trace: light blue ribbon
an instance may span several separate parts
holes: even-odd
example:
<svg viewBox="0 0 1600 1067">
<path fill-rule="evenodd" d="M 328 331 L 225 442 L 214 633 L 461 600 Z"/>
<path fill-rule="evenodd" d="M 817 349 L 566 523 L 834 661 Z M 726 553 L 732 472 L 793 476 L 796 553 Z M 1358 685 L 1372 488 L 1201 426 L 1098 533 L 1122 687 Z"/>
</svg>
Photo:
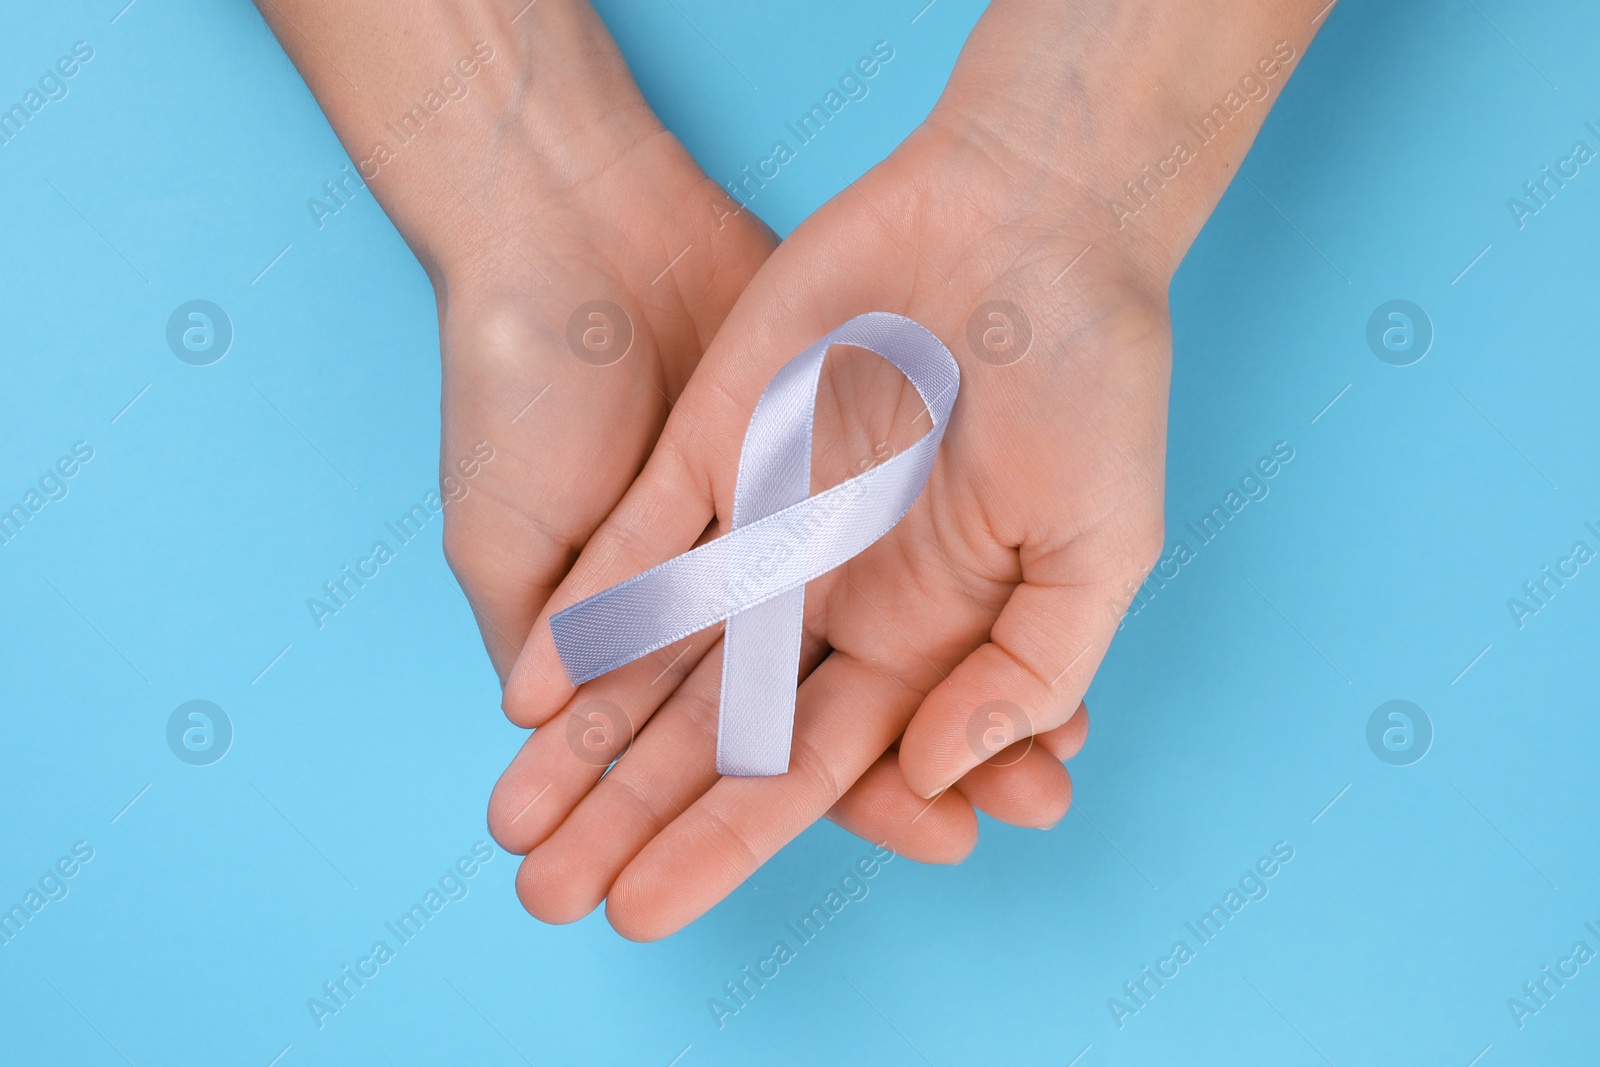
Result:
<svg viewBox="0 0 1600 1067">
<path fill-rule="evenodd" d="M 856 556 L 889 531 L 911 509 L 927 481 L 959 388 L 959 368 L 947 348 L 920 324 L 902 316 L 876 311 L 849 320 L 785 364 L 772 378 L 755 407 L 741 452 L 730 532 L 552 615 L 550 622 L 556 648 L 569 679 L 576 686 L 725 619 L 726 623 L 716 768 L 723 775 L 762 776 L 782 774 L 788 770 L 801 645 L 805 584 Z M 815 496 L 809 496 L 813 421 L 819 377 L 828 349 L 837 343 L 870 350 L 895 365 L 916 387 L 931 419 L 931 430 L 895 457 Z"/>
</svg>

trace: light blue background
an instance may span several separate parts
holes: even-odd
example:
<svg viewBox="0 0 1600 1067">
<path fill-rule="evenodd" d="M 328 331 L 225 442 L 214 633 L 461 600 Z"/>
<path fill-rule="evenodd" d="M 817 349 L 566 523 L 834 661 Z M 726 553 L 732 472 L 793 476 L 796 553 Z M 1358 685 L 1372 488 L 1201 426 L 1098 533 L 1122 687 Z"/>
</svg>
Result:
<svg viewBox="0 0 1600 1067">
<path fill-rule="evenodd" d="M 1581 2 L 1347 0 L 1333 11 L 1176 281 L 1168 539 L 1213 505 L 1275 441 L 1293 445 L 1294 462 L 1125 629 L 1090 694 L 1095 729 L 1074 769 L 1076 812 L 1047 834 L 985 824 L 977 852 L 955 870 L 896 861 L 721 1032 L 705 1005 L 870 849 L 827 824 L 812 829 L 703 920 L 661 944 L 625 943 L 598 916 L 562 929 L 529 920 L 510 890 L 516 859 L 501 853 L 321 1031 L 305 1005 L 479 839 L 488 788 L 519 744 L 439 546 L 438 520 L 320 633 L 303 602 L 434 485 L 437 435 L 436 317 L 425 277 L 369 195 L 317 231 L 305 203 L 347 160 L 277 43 L 244 0 L 143 0 L 94 2 L 8 3 L 0 13 L 0 100 L 9 105 L 80 38 L 96 57 L 0 155 L 0 507 L 10 507 L 78 439 L 95 457 L 0 555 L 4 678 L 0 906 L 10 906 L 80 839 L 96 855 L 0 954 L 0 1062 L 93 1064 L 608 1063 L 932 1063 L 1525 1064 L 1588 1061 L 1600 1040 L 1600 963 L 1589 965 L 1519 1031 L 1505 1002 L 1600 923 L 1596 699 L 1600 566 L 1589 566 L 1519 631 L 1505 602 L 1600 522 L 1595 406 L 1600 171 L 1590 166 L 1519 232 L 1504 203 L 1600 119 L 1600 11 Z M 903 138 L 932 103 L 981 4 L 968 0 L 889 3 L 612 0 L 601 5 L 653 103 L 715 178 L 730 178 L 879 38 L 897 59 L 761 197 L 762 214 L 784 232 Z M 1279 840 L 1296 851 L 1270 887 L 1119 1031 L 1106 1004 Z M 174 360 L 163 339 L 171 309 L 200 296 L 226 307 L 237 333 L 227 358 L 203 369 Z M 1368 313 L 1391 297 L 1418 302 L 1437 331 L 1428 357 L 1404 369 L 1378 361 L 1364 342 Z M 237 733 L 221 763 L 188 767 L 165 747 L 167 715 L 196 697 L 225 707 Z M 1396 697 L 1424 707 L 1437 734 L 1422 762 L 1393 768 L 1366 747 L 1368 714 Z"/>
</svg>

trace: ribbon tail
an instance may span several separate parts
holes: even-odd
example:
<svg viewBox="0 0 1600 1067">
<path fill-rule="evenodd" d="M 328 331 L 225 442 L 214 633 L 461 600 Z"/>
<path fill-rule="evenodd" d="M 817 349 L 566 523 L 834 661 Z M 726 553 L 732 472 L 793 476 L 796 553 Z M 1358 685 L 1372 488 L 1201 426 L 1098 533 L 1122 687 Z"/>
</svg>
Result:
<svg viewBox="0 0 1600 1067">
<path fill-rule="evenodd" d="M 802 634 L 804 586 L 783 594 L 726 620 L 722 684 L 717 741 L 717 769 L 719 774 L 748 777 L 780 775 L 789 769 Z"/>
</svg>

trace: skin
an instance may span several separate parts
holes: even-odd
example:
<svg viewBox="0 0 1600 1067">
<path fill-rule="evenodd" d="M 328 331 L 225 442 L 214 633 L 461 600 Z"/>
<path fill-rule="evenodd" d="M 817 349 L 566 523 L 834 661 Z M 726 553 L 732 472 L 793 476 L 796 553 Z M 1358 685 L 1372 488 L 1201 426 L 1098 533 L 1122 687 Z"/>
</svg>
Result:
<svg viewBox="0 0 1600 1067">
<path fill-rule="evenodd" d="M 715 188 L 644 109 L 603 29 L 583 5 L 546 0 L 511 22 L 516 5 L 413 5 L 402 28 L 381 30 L 371 3 L 329 14 L 306 2 L 261 5 L 356 159 L 383 112 L 331 71 L 330 53 L 358 67 L 381 101 L 414 99 L 416 71 L 496 31 L 507 59 L 452 133 L 416 146 L 372 186 L 436 282 L 445 362 L 443 465 L 479 438 L 494 441 L 498 454 L 447 518 L 446 551 L 478 615 L 512 721 L 537 729 L 494 790 L 489 827 L 507 849 L 528 853 L 517 878 L 522 903 L 545 921 L 573 921 L 605 901 L 610 922 L 630 939 L 661 938 L 695 919 L 820 816 L 923 860 L 957 862 L 973 847 L 976 807 L 1021 825 L 1050 826 L 1065 813 L 1072 786 L 1061 764 L 1081 747 L 1088 726 L 1081 700 L 1132 592 L 1159 554 L 1170 339 L 1166 295 L 1173 271 L 1244 155 L 1290 67 L 1259 68 L 1281 41 L 1297 60 L 1315 30 L 1311 6 L 1259 0 L 1230 5 L 995 0 L 969 39 L 938 108 L 887 160 L 841 192 L 773 252 L 771 235 Z M 573 691 L 554 653 L 547 615 L 718 534 L 730 515 L 739 446 L 755 400 L 781 363 L 848 317 L 874 309 L 908 314 L 946 341 L 962 367 L 962 392 L 927 489 L 909 515 L 870 550 L 808 586 L 793 761 L 787 776 L 720 779 L 713 770 L 720 634 L 703 632 Z M 824 489 L 916 439 L 928 427 L 920 399 L 891 366 L 866 354 L 834 350 L 819 388 L 813 486 Z M 1107 202 L 1157 160 L 1248 73 L 1273 94 L 1233 109 L 1223 132 L 1148 194 L 1136 215 Z M 599 294 L 628 309 L 637 337 L 625 360 L 601 369 L 572 358 L 563 338 L 572 307 Z M 539 417 L 510 417 L 548 383 Z M 981 306 L 994 300 L 1021 309 L 991 320 Z M 1016 346 L 1024 316 L 1032 343 Z"/>
<path fill-rule="evenodd" d="M 503 682 L 542 608 L 594 531 L 639 473 L 677 396 L 744 287 L 778 243 L 774 234 L 709 179 L 645 104 L 604 26 L 587 4 L 545 2 L 517 17 L 522 4 L 416 3 L 397 10 L 386 0 L 327 5 L 295 0 L 262 0 L 260 10 L 301 71 L 364 178 L 427 272 L 437 295 L 443 367 L 441 477 L 446 491 L 445 554 L 473 608 L 491 661 Z M 1045 826 L 1064 814 L 1069 783 L 1060 762 L 1081 747 L 1081 729 L 1051 739 L 1056 758 L 1003 759 L 966 782 L 970 800 L 953 797 L 931 808 L 905 786 L 891 757 L 842 798 L 829 817 L 852 832 L 926 862 L 959 862 L 976 841 L 975 807 L 1018 825 Z M 590 761 L 574 760 L 570 796 L 552 792 L 536 811 L 523 800 L 509 816 L 498 793 L 492 822 L 502 843 L 523 854 L 550 833 L 601 773 Z M 624 310 L 634 335 L 625 357 L 602 367 L 576 357 L 568 342 L 572 311 L 591 300 L 607 300 Z M 392 126 L 449 73 L 463 86 L 410 143 L 400 145 Z M 688 661 L 661 677 L 668 692 L 693 664 Z M 557 737 L 549 731 L 527 750 L 535 753 Z M 456 67 L 465 57 L 476 60 L 469 78 Z M 373 151 L 379 142 L 395 151 L 389 162 Z"/>
</svg>

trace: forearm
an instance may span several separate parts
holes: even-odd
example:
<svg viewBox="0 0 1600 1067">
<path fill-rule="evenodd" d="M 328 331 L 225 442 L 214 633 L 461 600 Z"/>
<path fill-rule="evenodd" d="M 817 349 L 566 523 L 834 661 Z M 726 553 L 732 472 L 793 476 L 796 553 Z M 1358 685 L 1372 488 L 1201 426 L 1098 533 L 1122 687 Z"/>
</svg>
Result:
<svg viewBox="0 0 1600 1067">
<path fill-rule="evenodd" d="M 994 0 L 969 39 L 935 114 L 962 124 L 984 141 L 987 152 L 1055 184 L 1082 211 L 1085 230 L 1117 244 L 1157 275 L 1169 278 L 1238 168 L 1268 112 L 1316 31 L 1319 0 L 1238 0 L 1231 2 L 1124 0 L 1066 3 L 1056 0 Z"/>
<path fill-rule="evenodd" d="M 441 263 L 463 257 L 462 244 L 486 239 L 484 213 L 494 214 L 494 191 L 505 177 L 506 159 L 515 154 L 518 189 L 527 189 L 530 165 L 540 168 L 539 182 L 555 190 L 582 178 L 617 145 L 626 144 L 657 129 L 606 29 L 586 0 L 374 0 L 257 0 L 259 9 L 319 103 L 364 183 L 372 190 L 436 281 Z"/>
</svg>

